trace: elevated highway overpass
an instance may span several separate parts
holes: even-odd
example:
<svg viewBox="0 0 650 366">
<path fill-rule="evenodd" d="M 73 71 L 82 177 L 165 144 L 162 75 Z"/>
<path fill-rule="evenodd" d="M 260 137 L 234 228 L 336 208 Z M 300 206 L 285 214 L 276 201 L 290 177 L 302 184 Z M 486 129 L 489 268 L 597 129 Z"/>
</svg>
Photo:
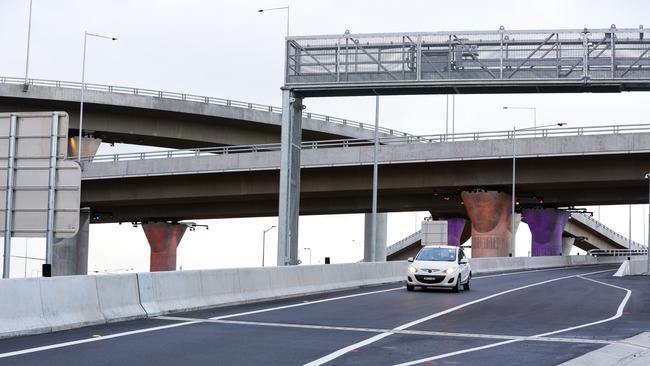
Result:
<svg viewBox="0 0 650 366">
<path fill-rule="evenodd" d="M 279 145 L 227 148 L 101 156 L 85 164 L 83 175 L 82 204 L 93 209 L 95 222 L 125 222 L 146 219 L 174 219 L 239 217 L 277 215 L 279 155 Z M 531 133 L 518 135 L 516 149 L 518 161 L 517 194 L 521 207 L 562 207 L 578 205 L 599 205 L 647 202 L 645 174 L 650 168 L 650 126 L 645 125 L 561 128 L 538 131 L 535 138 Z M 383 139 L 380 148 L 379 211 L 430 211 L 437 216 L 466 216 L 460 195 L 462 191 L 483 190 L 510 191 L 511 179 L 512 140 L 507 131 L 499 133 L 471 133 L 454 136 L 454 142 L 445 141 L 451 136 L 438 136 Z M 301 214 L 359 213 L 370 211 L 372 147 L 360 140 L 335 141 L 303 143 L 301 198 Z"/>
<path fill-rule="evenodd" d="M 84 134 L 100 139 L 107 143 L 125 143 L 173 148 L 211 147 L 225 145 L 266 144 L 279 142 L 282 108 L 254 103 L 181 93 L 160 91 L 147 89 L 86 83 L 84 99 Z M 24 78 L 0 77 L 0 112 L 41 111 L 64 110 L 70 115 L 70 136 L 78 136 L 81 83 L 51 80 L 29 79 L 28 89 L 24 87 Z M 318 140 L 348 138 L 372 139 L 374 135 L 374 125 L 304 111 L 302 124 L 304 140 Z M 407 133 L 380 127 L 380 135 L 384 137 L 409 135 Z"/>
</svg>

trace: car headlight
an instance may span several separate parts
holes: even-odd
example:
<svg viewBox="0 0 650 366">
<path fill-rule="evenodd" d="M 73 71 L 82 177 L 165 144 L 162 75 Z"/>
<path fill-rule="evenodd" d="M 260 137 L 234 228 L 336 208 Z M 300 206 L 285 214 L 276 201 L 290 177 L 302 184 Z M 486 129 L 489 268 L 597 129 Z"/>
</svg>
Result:
<svg viewBox="0 0 650 366">
<path fill-rule="evenodd" d="M 415 273 L 417 272 L 417 268 L 415 266 L 411 265 L 408 267 L 408 271 L 411 273 Z"/>
<path fill-rule="evenodd" d="M 453 273 L 455 271 L 455 267 L 449 267 L 451 268 L 446 268 L 448 269 L 444 270 L 444 273 L 448 275 Z"/>
</svg>

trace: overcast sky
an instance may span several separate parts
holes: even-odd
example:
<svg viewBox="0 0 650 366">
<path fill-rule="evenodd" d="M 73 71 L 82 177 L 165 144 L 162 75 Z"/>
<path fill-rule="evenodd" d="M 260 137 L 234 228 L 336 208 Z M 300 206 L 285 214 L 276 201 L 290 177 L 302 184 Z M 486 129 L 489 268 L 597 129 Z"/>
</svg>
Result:
<svg viewBox="0 0 650 366">
<path fill-rule="evenodd" d="M 280 106 L 286 15 L 284 11 L 258 13 L 256 9 L 285 6 L 283 1 L 113 0 L 33 0 L 32 36 L 29 77 L 80 82 L 83 30 L 120 37 L 118 42 L 89 39 L 86 72 L 86 82 L 176 91 Z M 613 23 L 619 28 L 636 28 L 648 20 L 650 2 L 641 0 L 613 1 L 453 1 L 304 0 L 291 2 L 291 35 L 343 33 L 347 29 L 354 33 L 465 30 L 497 30 L 502 24 L 507 29 L 560 29 L 607 28 Z M 465 95 L 456 97 L 456 132 L 511 129 L 515 125 L 522 127 L 532 125 L 532 115 L 526 111 L 503 111 L 502 105 L 537 106 L 538 124 L 563 121 L 575 126 L 647 123 L 650 113 L 649 92 L 615 94 L 497 95 Z M 184 269 L 247 266 L 261 264 L 262 230 L 276 224 L 277 218 L 209 220 L 210 229 L 187 233 L 179 249 L 178 262 Z M 300 217 L 300 248 L 311 247 L 314 264 L 327 255 L 335 262 L 356 261 L 362 257 L 363 235 L 363 215 L 358 215 Z M 91 229 L 90 268 L 98 271 L 121 269 L 147 270 L 149 249 L 142 231 L 127 225 L 92 225 Z M 445 131 L 444 96 L 407 96 L 403 97 L 382 97 L 380 119 L 383 126 L 418 134 L 440 133 Z M 24 76 L 29 0 L 0 0 L 0 76 Z M 371 122 L 374 117 L 373 98 L 313 98 L 305 101 L 308 111 Z M 389 244 L 411 233 L 426 213 L 403 213 L 389 215 Z M 627 207 L 602 208 L 601 217 L 605 224 L 627 235 Z M 633 213 L 633 239 L 644 243 L 643 206 L 635 206 Z M 531 235 L 525 225 L 518 232 L 518 255 L 527 255 Z M 267 264 L 275 263 L 277 231 L 267 233 Z M 104 145 L 102 152 L 109 153 L 123 148 L 118 145 L 114 149 Z M 22 241 L 17 241 L 15 254 L 23 254 Z M 309 250 L 301 251 L 303 261 L 309 262 Z M 33 254 L 37 255 L 42 245 L 34 244 Z"/>
</svg>

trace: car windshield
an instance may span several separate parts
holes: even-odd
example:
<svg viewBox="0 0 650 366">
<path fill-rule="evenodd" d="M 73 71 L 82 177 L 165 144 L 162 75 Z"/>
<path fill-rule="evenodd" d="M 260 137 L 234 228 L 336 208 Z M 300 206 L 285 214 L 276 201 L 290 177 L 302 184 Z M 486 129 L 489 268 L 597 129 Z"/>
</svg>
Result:
<svg viewBox="0 0 650 366">
<path fill-rule="evenodd" d="M 425 261 L 455 261 L 456 257 L 456 248 L 424 248 L 417 254 L 416 260 Z"/>
</svg>

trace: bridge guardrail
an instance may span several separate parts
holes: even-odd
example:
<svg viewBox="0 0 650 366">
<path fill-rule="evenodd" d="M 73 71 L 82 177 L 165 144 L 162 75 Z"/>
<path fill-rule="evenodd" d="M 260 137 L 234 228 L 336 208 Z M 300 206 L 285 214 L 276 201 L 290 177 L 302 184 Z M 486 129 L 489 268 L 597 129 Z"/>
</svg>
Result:
<svg viewBox="0 0 650 366">
<path fill-rule="evenodd" d="M 607 257 L 616 256 L 641 256 L 639 255 L 647 256 L 649 250 L 645 249 L 592 249 L 587 252 L 587 255 L 595 257 L 604 257 L 609 256 Z"/>
<path fill-rule="evenodd" d="M 278 143 L 268 144 L 210 147 L 206 148 L 184 149 L 129 153 L 95 155 L 94 157 L 82 157 L 82 160 L 96 162 L 136 160 L 163 158 L 201 156 L 240 153 L 279 151 L 282 145 Z M 592 135 L 620 134 L 650 132 L 650 124 L 631 124 L 627 125 L 616 125 L 573 127 L 561 127 L 521 131 L 516 131 L 514 137 L 518 139 L 531 138 L 564 137 Z M 500 131 L 472 132 L 448 134 L 423 135 L 419 136 L 411 135 L 406 136 L 384 137 L 379 139 L 380 144 L 392 144 L 429 143 L 475 141 L 513 139 L 513 130 L 502 130 Z M 340 139 L 336 140 L 306 141 L 301 143 L 302 149 L 343 148 L 354 146 L 369 146 L 374 143 L 367 139 Z"/>
<path fill-rule="evenodd" d="M 273 106 L 227 99 L 174 92 L 161 91 L 150 89 L 108 85 L 102 84 L 85 83 L 85 90 L 124 94 L 128 94 L 194 102 L 241 108 L 280 114 L 282 113 L 282 108 Z M 370 123 L 364 123 L 341 118 L 308 112 L 304 112 L 302 117 L 336 124 L 354 127 L 362 129 L 374 131 L 374 124 Z M 31 78 L 27 80 L 29 85 L 55 87 L 59 88 L 78 89 L 82 89 L 82 83 L 76 82 L 42 79 L 35 79 Z M 0 76 L 0 84 L 4 84 L 25 85 L 25 78 Z M 388 128 L 380 127 L 378 129 L 380 133 L 387 134 L 394 136 L 411 136 L 411 134 Z"/>
<path fill-rule="evenodd" d="M 587 219 L 595 224 L 597 228 L 600 228 L 607 232 L 611 235 L 616 237 L 626 242 L 637 246 L 638 248 L 643 246 L 639 243 L 634 241 L 630 241 L 630 239 L 623 235 L 617 232 L 605 225 L 601 222 L 593 218 L 591 215 L 582 213 L 573 213 L 572 216 L 574 218 L 578 215 L 583 218 Z"/>
</svg>

